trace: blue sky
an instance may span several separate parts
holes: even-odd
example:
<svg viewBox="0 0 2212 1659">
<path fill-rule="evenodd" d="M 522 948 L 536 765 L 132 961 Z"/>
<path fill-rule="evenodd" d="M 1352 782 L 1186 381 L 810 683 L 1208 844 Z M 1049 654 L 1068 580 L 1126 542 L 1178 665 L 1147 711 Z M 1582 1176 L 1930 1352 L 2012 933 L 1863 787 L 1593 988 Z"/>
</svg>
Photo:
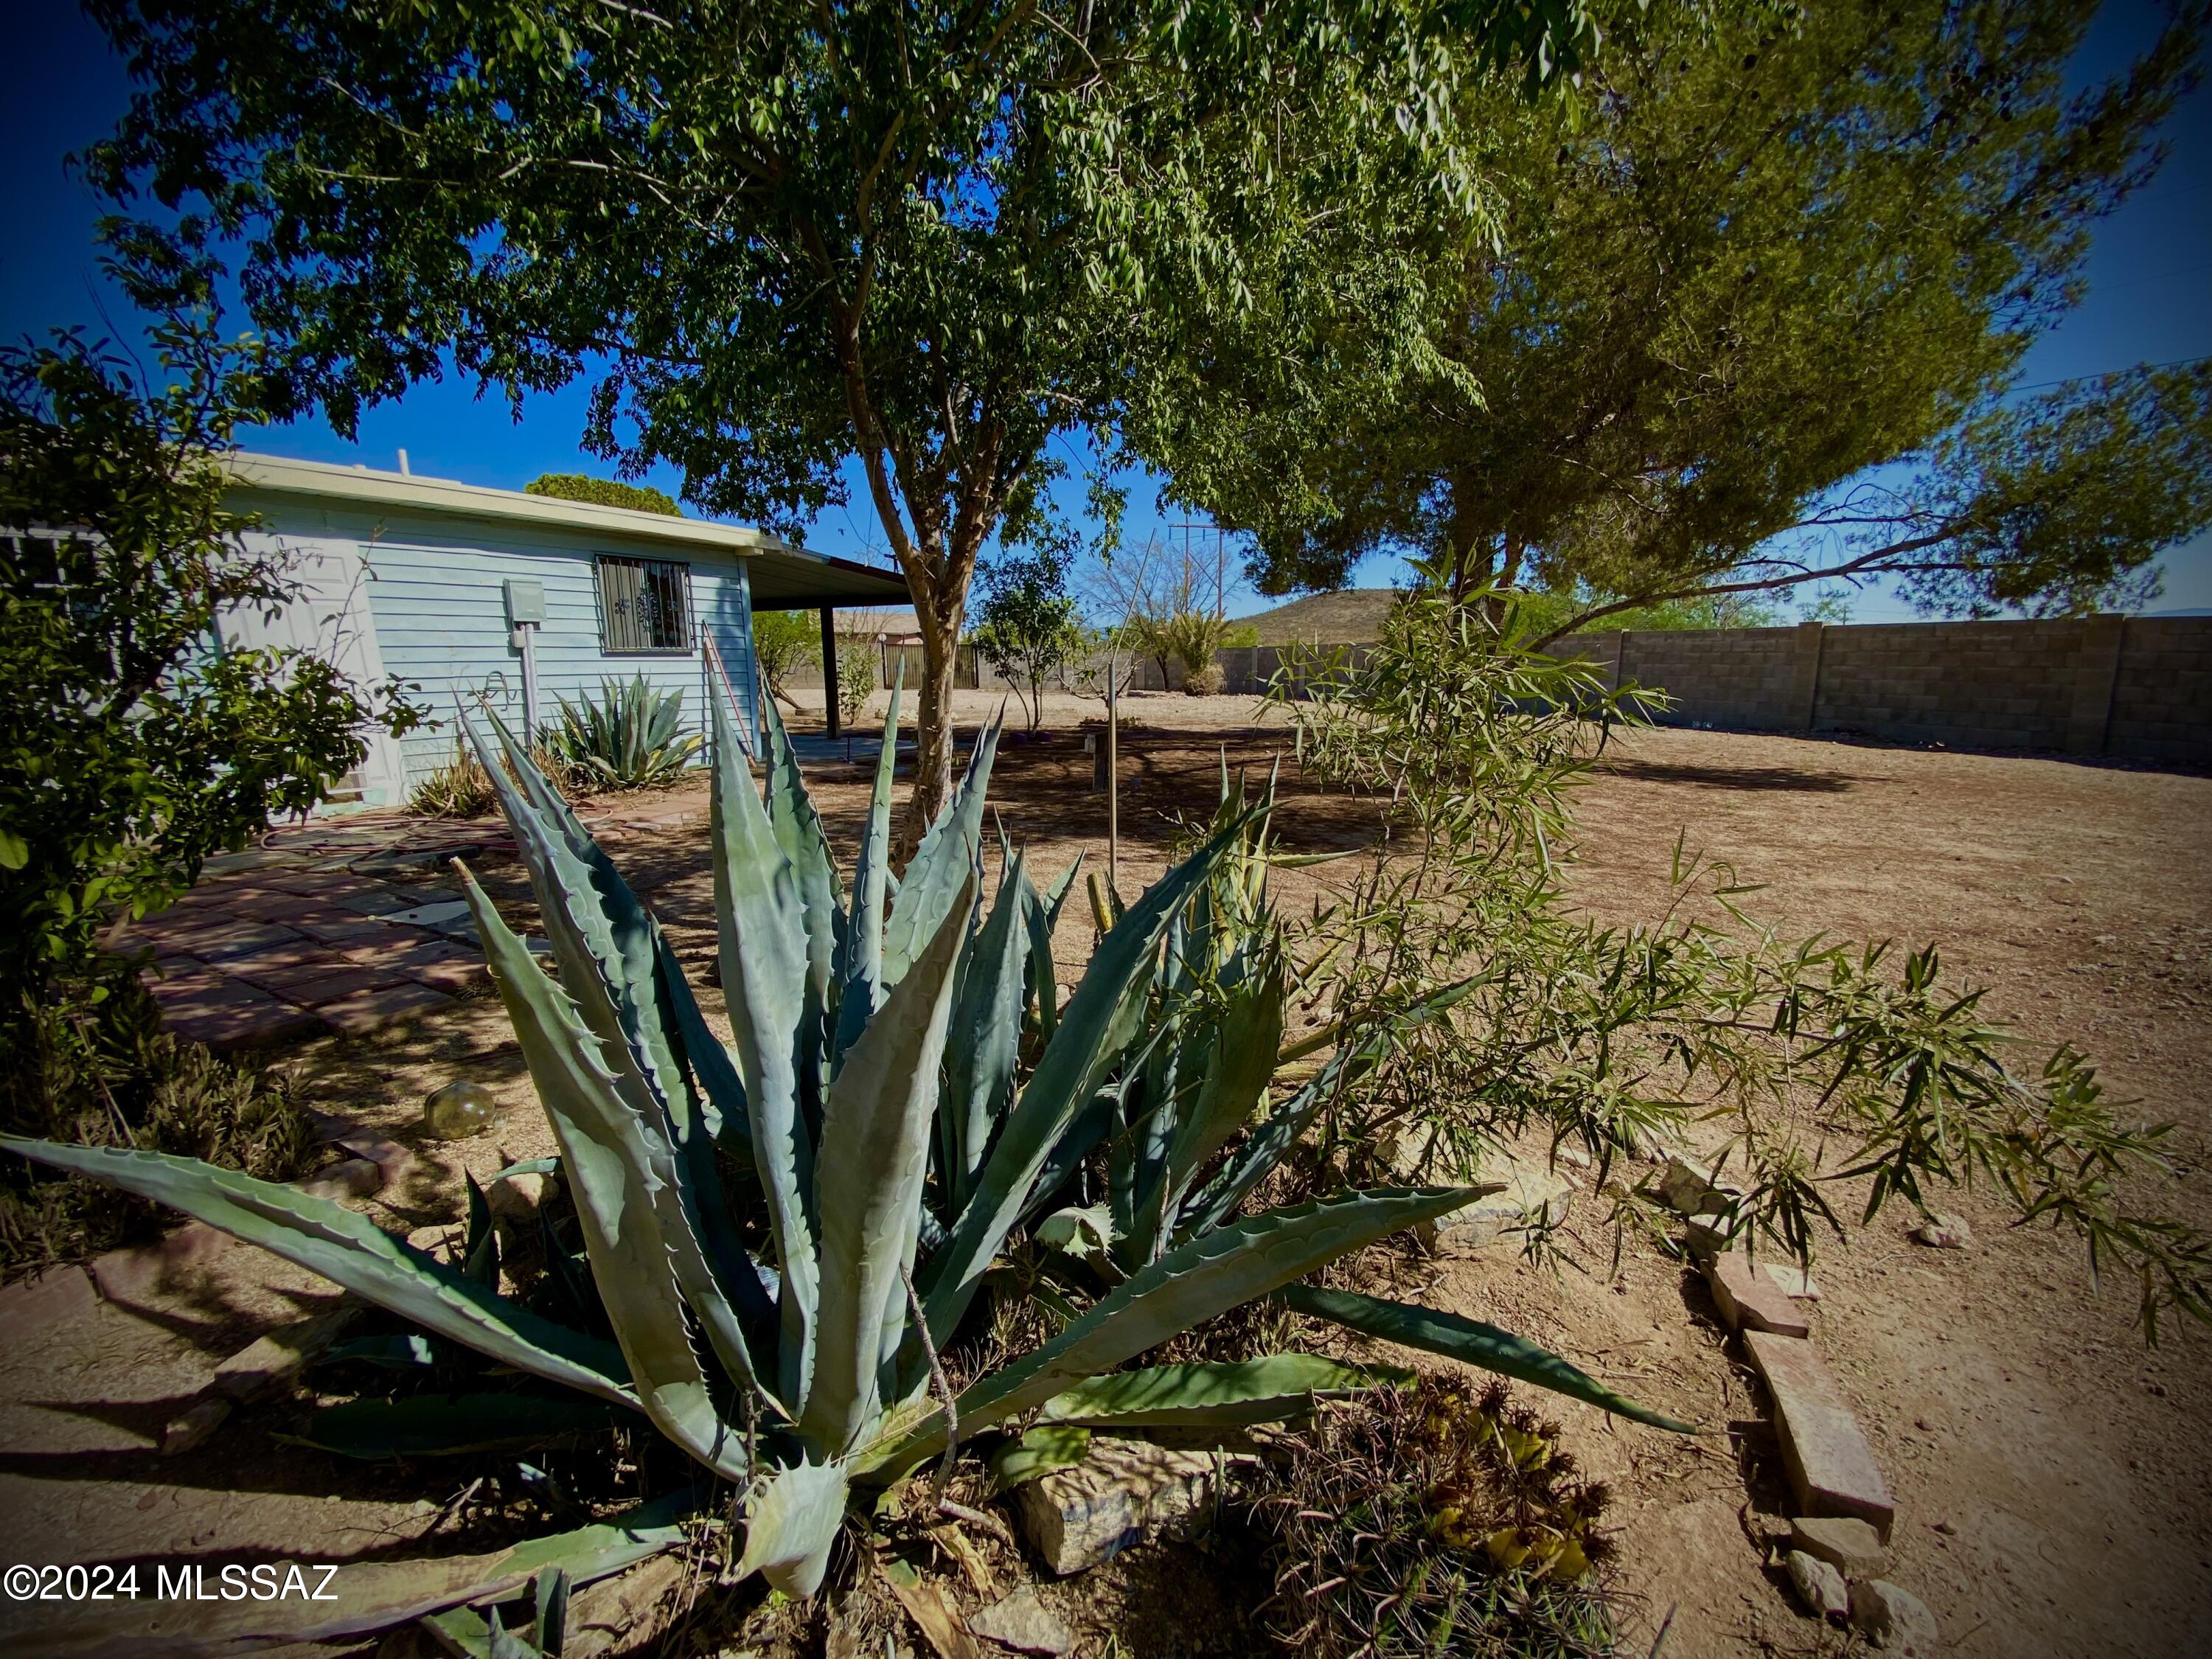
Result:
<svg viewBox="0 0 2212 1659">
<path fill-rule="evenodd" d="M 0 338 L 16 339 L 66 324 L 130 337 L 137 325 L 127 305 L 99 276 L 92 227 L 102 208 L 86 187 L 65 176 L 61 158 L 110 130 L 127 103 L 128 78 L 102 36 L 63 0 L 28 0 L 33 12 L 11 28 L 10 97 L 0 102 L 0 221 L 9 231 L 0 248 Z M 2021 380 L 2027 385 L 2212 355 L 2212 93 L 2200 88 L 2179 109 L 2164 133 L 2172 154 L 2155 182 L 2098 228 L 2087 269 L 2089 299 L 2031 352 Z M 471 386 L 451 378 L 364 414 L 357 445 L 343 442 L 316 420 L 263 431 L 251 446 L 301 458 L 392 467 L 403 447 L 416 472 L 516 489 L 543 471 L 608 470 L 580 449 L 586 391 L 582 384 L 529 401 L 518 423 L 498 397 L 478 399 Z M 2083 82 L 2112 71 L 2153 34 L 2160 12 L 2153 0 L 2112 0 L 2095 24 L 2078 69 Z M 825 512 L 807 538 L 823 550 L 881 558 L 884 539 L 855 477 L 851 506 Z M 2151 609 L 2212 608 L 2212 535 L 2165 556 L 2165 594 Z M 1127 535 L 1133 543 L 1188 516 L 1155 506 L 1156 482 L 1133 477 Z M 1852 604 L 1855 621 L 1902 619 L 1912 613 L 1884 593 L 1863 592 Z M 1355 573 L 1359 586 L 1389 586 L 1403 573 L 1399 560 L 1376 557 Z M 1241 615 L 1270 604 L 1246 592 L 1230 605 Z M 681 479 L 664 467 L 651 478 L 675 493 Z M 1079 502 L 1079 481 L 1067 489 L 1070 505 Z"/>
</svg>

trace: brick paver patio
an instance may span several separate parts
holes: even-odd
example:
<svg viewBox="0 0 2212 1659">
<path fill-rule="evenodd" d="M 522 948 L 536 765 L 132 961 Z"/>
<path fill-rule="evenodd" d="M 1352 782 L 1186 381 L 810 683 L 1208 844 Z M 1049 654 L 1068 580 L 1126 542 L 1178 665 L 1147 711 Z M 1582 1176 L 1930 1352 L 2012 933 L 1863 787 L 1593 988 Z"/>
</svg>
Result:
<svg viewBox="0 0 2212 1659">
<path fill-rule="evenodd" d="M 377 814 L 276 830 L 258 849 L 210 860 L 199 884 L 169 909 L 131 925 L 111 941 L 117 950 L 153 951 L 148 982 L 169 1032 L 220 1051 L 258 1047 L 331 1033 L 356 1035 L 449 1005 L 453 994 L 483 981 L 485 968 L 476 930 L 459 888 L 440 882 L 451 860 L 512 857 L 513 845 L 502 822 L 443 823 Z M 620 841 L 627 833 L 665 829 L 705 815 L 703 796 L 690 793 L 609 801 L 586 813 L 602 840 Z"/>
</svg>

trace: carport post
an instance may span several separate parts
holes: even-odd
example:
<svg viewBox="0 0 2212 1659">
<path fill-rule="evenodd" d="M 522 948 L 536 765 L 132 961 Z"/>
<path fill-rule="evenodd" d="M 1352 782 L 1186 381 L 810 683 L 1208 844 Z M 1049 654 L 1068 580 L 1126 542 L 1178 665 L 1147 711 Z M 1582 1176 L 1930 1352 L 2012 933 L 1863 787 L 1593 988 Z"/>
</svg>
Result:
<svg viewBox="0 0 2212 1659">
<path fill-rule="evenodd" d="M 841 735 L 841 714 L 839 706 L 839 681 L 834 606 L 823 606 L 820 611 L 822 657 L 824 682 L 827 736 L 833 740 Z"/>
</svg>

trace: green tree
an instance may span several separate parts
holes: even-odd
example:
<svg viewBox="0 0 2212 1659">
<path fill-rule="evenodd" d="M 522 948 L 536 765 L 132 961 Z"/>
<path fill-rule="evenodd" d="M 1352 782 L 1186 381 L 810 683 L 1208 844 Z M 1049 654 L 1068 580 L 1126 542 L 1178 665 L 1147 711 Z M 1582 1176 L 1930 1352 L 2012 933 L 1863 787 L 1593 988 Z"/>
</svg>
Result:
<svg viewBox="0 0 2212 1659">
<path fill-rule="evenodd" d="M 2212 379 L 2204 369 L 2132 373 L 2005 402 L 2024 351 L 2075 301 L 2090 225 L 2152 171 L 2151 133 L 2191 77 L 2204 10 L 2186 4 L 2151 50 L 2113 82 L 2069 94 L 2064 72 L 2098 8 L 2094 0 L 1849 0 L 1778 20 L 1763 10 L 1703 18 L 1668 5 L 1621 17 L 1577 102 L 1525 106 L 1475 88 L 1462 114 L 1468 127 L 1496 135 L 1502 241 L 1439 245 L 1412 271 L 1384 245 L 1361 244 L 1298 309 L 1224 316 L 1195 395 L 1148 416 L 1139 437 L 1188 500 L 1261 533 L 1262 590 L 1337 586 L 1363 554 L 1395 548 L 1437 560 L 1456 592 L 1519 583 L 1586 597 L 1566 627 L 1633 608 L 1887 574 L 1933 611 L 2078 611 L 2127 597 L 2146 562 L 2211 516 Z M 1340 369 L 1336 395 L 1317 402 L 1267 367 L 1283 352 L 1327 355 Z M 1357 325 L 1360 311 L 1426 307 L 1425 353 Z M 1903 484 L 1850 483 L 1889 463 Z"/>
<path fill-rule="evenodd" d="M 1067 559 L 1049 549 L 1008 555 L 986 568 L 983 577 L 984 595 L 971 641 L 981 659 L 1012 682 L 1026 711 L 1028 730 L 1034 732 L 1040 724 L 1044 680 L 1085 652 L 1088 641 L 1077 618 L 1077 605 L 1067 586 Z"/>
<path fill-rule="evenodd" d="M 87 159 L 94 185 L 126 203 L 143 187 L 186 212 L 174 230 L 118 222 L 112 230 L 153 295 L 178 263 L 243 245 L 245 286 L 269 342 L 277 414 L 320 408 L 346 433 L 363 407 L 457 367 L 514 397 L 598 373 L 588 441 L 630 470 L 668 459 L 701 507 L 788 526 L 842 499 L 844 463 L 853 459 L 910 591 L 924 643 L 917 777 L 902 838 L 930 822 L 950 784 L 949 702 L 969 579 L 1002 514 L 1056 434 L 1109 421 L 1141 360 L 1124 349 L 1134 316 L 1170 317 L 1185 296 L 1243 293 L 1273 247 L 1348 215 L 1457 221 L 1479 210 L 1474 157 L 1443 118 L 1464 83 L 1510 68 L 1534 82 L 1573 70 L 1595 40 L 1582 0 L 1273 0 L 1257 6 L 1115 0 L 988 0 L 957 7 L 881 0 L 817 5 L 677 0 L 647 8 L 585 0 L 336 9 L 325 0 L 210 0 L 191 7 L 90 0 L 90 11 L 128 58 L 137 88 L 122 130 Z"/>
<path fill-rule="evenodd" d="M 753 641 L 756 662 L 764 689 L 796 711 L 798 704 L 787 690 L 787 678 L 799 668 L 819 660 L 818 635 L 813 613 L 789 611 L 756 611 L 753 619 Z"/>
<path fill-rule="evenodd" d="M 587 475 L 549 473 L 541 475 L 525 486 L 525 493 L 670 516 L 682 516 L 678 502 L 658 488 L 594 477 Z"/>
<path fill-rule="evenodd" d="M 168 320 L 155 331 L 169 384 L 142 384 L 129 365 L 73 333 L 0 352 L 0 687 L 9 711 L 0 750 L 0 1119 L 7 1131 L 194 1152 L 281 1178 L 294 1173 L 313 1138 L 282 1091 L 160 1036 L 134 963 L 102 948 L 114 924 L 164 908 L 191 885 L 210 855 L 245 847 L 277 816 L 309 811 L 365 756 L 369 729 L 408 730 L 417 716 L 393 687 L 360 688 L 312 653 L 241 647 L 223 636 L 228 621 L 283 608 L 295 594 L 284 550 L 244 538 L 252 521 L 224 507 L 232 431 L 258 411 L 256 356 L 188 322 Z M 109 1243 L 138 1212 L 91 1206 L 51 1184 L 30 1190 L 11 1176 L 0 1196 L 0 1259 L 12 1267 L 67 1249 Z"/>
</svg>

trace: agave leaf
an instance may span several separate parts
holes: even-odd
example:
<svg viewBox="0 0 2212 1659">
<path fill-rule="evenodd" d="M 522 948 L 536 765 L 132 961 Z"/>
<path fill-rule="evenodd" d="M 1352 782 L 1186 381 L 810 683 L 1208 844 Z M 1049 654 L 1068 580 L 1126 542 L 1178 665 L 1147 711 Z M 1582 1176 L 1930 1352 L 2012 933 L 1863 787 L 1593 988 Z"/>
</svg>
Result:
<svg viewBox="0 0 2212 1659">
<path fill-rule="evenodd" d="M 635 1407 L 621 1355 L 607 1344 L 546 1320 L 378 1228 L 368 1218 L 323 1198 L 189 1159 L 147 1152 L 61 1145 L 0 1134 L 0 1147 L 173 1207 L 320 1275 L 388 1311 L 515 1369 Z"/>
<path fill-rule="evenodd" d="M 946 1212 L 955 1214 L 966 1198 L 1011 1096 L 1021 1033 L 1024 939 L 1017 926 L 1024 905 L 1023 862 L 1018 855 L 1002 880 L 993 911 L 966 957 L 947 1042 L 945 1096 L 939 1119 L 947 1152 L 941 1171 L 947 1188 Z"/>
<path fill-rule="evenodd" d="M 802 897 L 747 770 L 720 699 L 714 701 L 716 734 L 711 819 L 715 896 L 723 984 L 744 1085 L 755 1165 L 766 1198 L 776 1249 L 781 1324 L 779 1390 L 787 1401 L 801 1400 L 811 1366 L 817 1284 L 813 1218 L 813 1146 L 800 1107 L 800 1073 L 807 1049 L 801 1027 L 808 1012 Z"/>
<path fill-rule="evenodd" d="M 1038 1176 L 1075 1117 L 1091 1098 L 1140 1026 L 1156 952 L 1167 927 L 1193 889 L 1206 879 L 1237 834 L 1234 829 L 1222 832 L 1154 884 L 1095 951 L 1064 1017 L 1005 1124 L 944 1249 L 932 1259 L 927 1306 L 931 1337 L 941 1344 L 957 1327 L 994 1253 L 1032 1196 Z"/>
<path fill-rule="evenodd" d="M 1284 967 L 1278 954 L 1263 979 L 1245 978 L 1231 989 L 1216 1041 L 1210 1043 L 1195 1102 L 1182 1117 L 1165 1162 L 1164 1200 L 1158 1207 L 1164 1215 L 1174 1216 L 1194 1175 L 1251 1119 L 1274 1068 L 1284 1024 Z"/>
<path fill-rule="evenodd" d="M 727 1051 L 710 1029 L 673 950 L 656 927 L 655 938 L 661 986 L 681 1040 L 683 1054 L 698 1087 L 697 1103 L 702 1127 L 714 1143 L 748 1169 L 754 1165 L 744 1085 Z"/>
<path fill-rule="evenodd" d="M 970 1384 L 957 1401 L 961 1437 L 1030 1409 L 1227 1310 L 1277 1290 L 1328 1262 L 1397 1231 L 1449 1212 L 1497 1188 L 1382 1189 L 1316 1201 L 1243 1219 L 1175 1249 L 1118 1286 L 1061 1333 L 1024 1358 Z M 943 1444 L 941 1416 L 896 1435 L 887 1434 L 854 1462 L 855 1474 L 896 1476 Z"/>
<path fill-rule="evenodd" d="M 500 1259 L 496 1233 L 487 1199 L 472 1176 L 465 1170 L 467 1205 L 466 1235 L 462 1254 L 462 1270 L 466 1276 L 496 1292 L 500 1283 Z"/>
<path fill-rule="evenodd" d="M 613 865 L 562 802 L 556 811 L 541 803 L 559 800 L 558 793 L 496 714 L 489 716 L 507 764 L 501 766 L 470 720 L 463 723 L 496 791 L 528 872 L 562 983 L 601 1042 L 623 1044 L 658 1105 L 683 1133 L 695 1108 L 662 1005 L 655 933 L 648 914 Z"/>
<path fill-rule="evenodd" d="M 773 1589 L 797 1598 L 811 1597 L 819 1587 L 844 1514 L 848 1480 L 844 1464 L 836 1462 L 822 1464 L 804 1462 L 779 1471 L 754 1488 L 747 1505 L 745 1547 L 734 1574 L 738 1580 L 759 1570 Z"/>
<path fill-rule="evenodd" d="M 557 1142 L 584 1232 L 595 1282 L 645 1409 L 661 1431 L 693 1457 L 734 1480 L 746 1477 L 744 1445 L 719 1415 L 684 1316 L 687 1295 L 709 1329 L 725 1326 L 734 1374 L 754 1382 L 752 1364 L 732 1310 L 710 1280 L 678 1197 L 673 1155 L 607 1064 L 609 1052 L 594 1040 L 568 994 L 547 978 L 471 878 L 465 885 L 492 972 Z"/>
<path fill-rule="evenodd" d="M 539 1046 L 530 1069 L 557 1132 L 562 1125 L 538 1060 L 557 1068 L 550 1076 L 557 1091 L 562 1079 L 584 1086 L 564 1092 L 562 1109 L 604 1121 L 609 1143 L 637 1164 L 636 1192 L 652 1203 L 678 1283 L 726 1370 L 750 1382 L 756 1370 L 736 1308 L 740 1304 L 764 1322 L 767 1297 L 730 1221 L 708 1142 L 696 1117 L 689 1142 L 672 1146 L 670 1119 L 634 1062 L 634 1052 L 617 1042 L 599 1041 L 584 1054 L 567 1054 L 568 1018 L 583 1031 L 583 1018 L 572 996 L 556 995 L 470 874 L 464 872 L 464 884 L 492 973 L 529 1059 L 532 1053 L 530 1035 L 522 1031 L 524 1006 L 534 1011 Z M 707 1197 L 722 1261 L 713 1261 L 702 1240 L 702 1196 Z"/>
<path fill-rule="evenodd" d="M 847 1054 L 824 1110 L 822 1169 L 836 1171 L 837 1190 L 821 1204 L 819 1326 L 813 1374 L 800 1430 L 832 1456 L 842 1455 L 876 1419 L 887 1321 L 895 1330 L 904 1316 L 902 1271 L 910 1267 L 951 994 L 952 969 L 967 926 L 964 906 L 957 905 L 941 919 L 936 937 L 892 991 Z"/>
<path fill-rule="evenodd" d="M 1361 1393 L 1384 1381 L 1402 1383 L 1413 1375 L 1401 1368 L 1355 1367 L 1319 1356 L 1285 1352 L 1244 1361 L 1170 1364 L 1115 1372 L 1091 1378 L 1046 1402 L 1040 1415 L 1044 1423 L 1078 1424 L 1111 1431 L 1127 1427 L 1213 1426 L 1275 1421 L 1310 1410 L 1316 1395 Z"/>
<path fill-rule="evenodd" d="M 1392 1022 L 1349 1048 L 1340 1049 L 1317 1073 L 1268 1116 L 1194 1200 L 1186 1205 L 1176 1236 L 1178 1241 L 1199 1236 L 1218 1226 L 1289 1151 L 1330 1099 L 1376 1066 L 1407 1032 L 1448 1011 L 1480 983 L 1479 976 L 1459 981 L 1405 1011 Z"/>
<path fill-rule="evenodd" d="M 1088 1455 L 1091 1437 L 1089 1429 L 1066 1423 L 1049 1423 L 1034 1427 L 1018 1439 L 1006 1441 L 991 1457 L 988 1464 L 994 1492 L 1002 1492 L 1053 1473 L 1080 1464 Z"/>
<path fill-rule="evenodd" d="M 868 815 L 856 869 L 849 921 L 844 935 L 846 951 L 839 969 L 840 988 L 833 1052 L 834 1067 L 882 1000 L 884 930 L 890 873 L 890 820 L 904 667 L 902 659 L 895 678 L 884 724 Z"/>
<path fill-rule="evenodd" d="M 276 1435 L 276 1438 L 362 1460 L 456 1454 L 527 1446 L 635 1422 L 631 1411 L 604 1401 L 505 1393 L 459 1395 L 419 1394 L 397 1401 L 362 1399 L 315 1411 L 298 1433 Z"/>
<path fill-rule="evenodd" d="M 1034 1006 L 1039 1037 L 1048 1042 L 1056 1028 L 1059 1011 L 1056 959 L 1053 951 L 1050 912 L 1045 901 L 1038 896 L 1024 871 L 1018 884 L 1022 902 L 1022 920 L 1027 937 L 1027 984 L 1024 990 L 1024 1015 Z"/>
<path fill-rule="evenodd" d="M 950 913 L 980 855 L 985 793 L 1003 726 L 1003 712 L 980 732 L 970 763 L 954 795 L 929 829 L 905 870 L 883 932 L 883 976 L 885 983 L 895 983 L 931 940 L 944 916 Z"/>
<path fill-rule="evenodd" d="M 1283 1291 L 1281 1300 L 1294 1310 L 1331 1322 L 1382 1340 L 1434 1352 L 1572 1398 L 1632 1420 L 1681 1433 L 1696 1433 L 1693 1426 L 1639 1405 L 1604 1385 L 1563 1358 L 1496 1327 L 1455 1315 L 1339 1290 L 1294 1285 Z"/>
<path fill-rule="evenodd" d="M 767 811 L 775 838 L 794 877 L 801 902 L 806 943 L 809 1012 L 805 1030 L 814 1049 L 811 1061 L 821 1074 L 816 1085 L 817 1095 L 828 1084 L 828 1020 L 831 1002 L 831 984 L 839 934 L 845 924 L 835 859 L 816 809 L 807 793 L 794 751 L 772 696 L 763 700 L 763 763 Z"/>
</svg>

